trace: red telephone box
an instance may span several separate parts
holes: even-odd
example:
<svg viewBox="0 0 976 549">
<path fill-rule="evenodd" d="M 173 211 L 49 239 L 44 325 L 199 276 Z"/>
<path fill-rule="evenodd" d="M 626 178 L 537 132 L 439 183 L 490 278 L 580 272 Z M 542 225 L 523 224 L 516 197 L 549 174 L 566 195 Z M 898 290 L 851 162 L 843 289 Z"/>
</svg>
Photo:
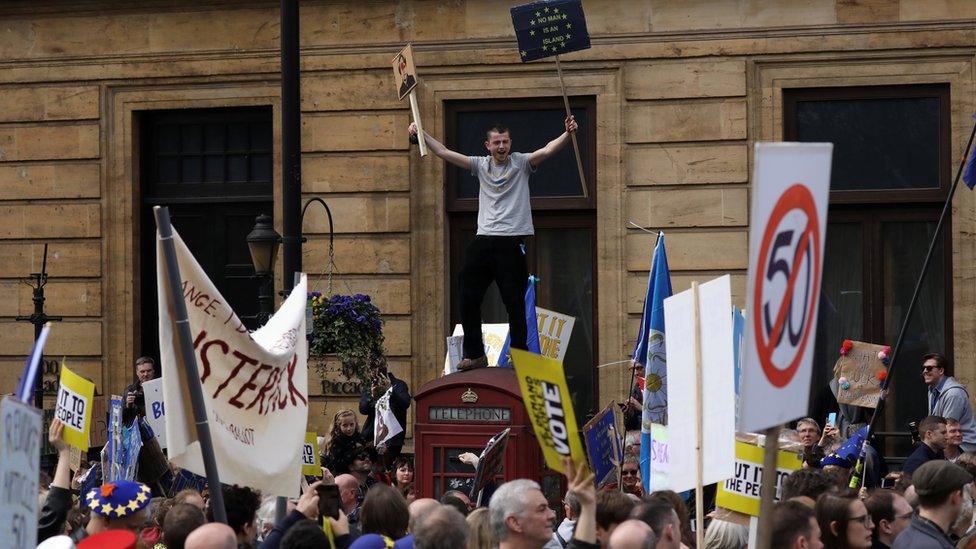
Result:
<svg viewBox="0 0 976 549">
<path fill-rule="evenodd" d="M 542 486 L 543 492 L 550 501 L 559 501 L 563 492 L 564 477 L 547 468 L 528 419 L 514 370 L 493 367 L 451 374 L 425 384 L 414 396 L 416 405 L 415 442 L 415 474 L 418 496 L 438 499 L 448 490 L 469 491 L 474 480 L 475 469 L 457 460 L 460 453 L 469 452 L 479 455 L 490 438 L 507 427 L 511 428 L 499 482 L 522 478 L 537 480 Z"/>
</svg>

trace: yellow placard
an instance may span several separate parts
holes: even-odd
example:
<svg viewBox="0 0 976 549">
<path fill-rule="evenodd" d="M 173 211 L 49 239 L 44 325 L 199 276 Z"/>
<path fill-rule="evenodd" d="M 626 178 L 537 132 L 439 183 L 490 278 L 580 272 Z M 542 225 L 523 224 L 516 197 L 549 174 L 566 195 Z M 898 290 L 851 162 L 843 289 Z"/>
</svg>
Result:
<svg viewBox="0 0 976 549">
<path fill-rule="evenodd" d="M 319 454 L 317 448 L 317 434 L 313 432 L 306 432 L 302 455 L 302 474 L 312 476 L 321 477 L 322 473 Z"/>
<path fill-rule="evenodd" d="M 78 375 L 71 371 L 62 363 L 55 415 L 59 419 L 64 423 L 63 439 L 67 444 L 86 452 L 89 447 L 91 421 L 94 398 L 95 384 Z"/>
<path fill-rule="evenodd" d="M 511 349 L 511 354 L 521 390 L 524 404 L 526 408 L 536 436 L 542 450 L 548 467 L 553 470 L 565 473 L 561 460 L 564 456 L 571 456 L 575 464 L 586 463 L 586 455 L 578 434 L 578 428 L 566 380 L 562 363 L 556 360 L 517 349 Z"/>
<path fill-rule="evenodd" d="M 716 499 L 716 506 L 758 517 L 760 506 L 760 487 L 762 483 L 764 454 L 764 448 L 737 441 L 736 445 L 735 476 L 719 484 Z M 792 472 L 802 467 L 802 459 L 798 454 L 791 452 L 779 451 L 777 457 L 776 501 L 779 500 L 782 480 Z"/>
</svg>

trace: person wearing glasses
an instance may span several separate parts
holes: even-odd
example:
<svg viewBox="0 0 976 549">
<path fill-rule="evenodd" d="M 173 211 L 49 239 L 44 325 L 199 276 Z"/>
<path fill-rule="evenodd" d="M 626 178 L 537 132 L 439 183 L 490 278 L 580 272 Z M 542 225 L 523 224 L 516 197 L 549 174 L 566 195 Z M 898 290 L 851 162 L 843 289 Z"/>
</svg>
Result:
<svg viewBox="0 0 976 549">
<path fill-rule="evenodd" d="M 643 497 L 643 492 L 641 478 L 639 471 L 639 459 L 634 456 L 629 455 L 625 456 L 621 471 L 621 481 L 623 492 L 635 495 L 639 498 Z"/>
<path fill-rule="evenodd" d="M 951 370 L 951 364 L 945 356 L 939 353 L 932 353 L 924 355 L 921 375 L 928 388 L 928 410 L 929 414 L 957 420 L 962 431 L 962 442 L 959 447 L 965 452 L 976 451 L 976 423 L 974 419 L 970 396 L 964 386 L 952 377 L 947 375 L 947 371 Z"/>
<path fill-rule="evenodd" d="M 816 504 L 815 513 L 821 532 L 821 539 L 825 549 L 870 549 L 872 545 L 872 534 L 874 527 L 874 522 L 864 503 L 853 492 L 847 493 L 828 493 L 820 496 Z"/>
<path fill-rule="evenodd" d="M 896 537 L 910 524 L 913 513 L 912 507 L 902 495 L 892 490 L 886 489 L 877 489 L 870 492 L 864 503 L 875 524 L 872 549 L 886 549 L 892 546 Z"/>
<path fill-rule="evenodd" d="M 970 497 L 968 487 L 973 481 L 973 476 L 959 465 L 943 460 L 929 462 L 921 466 L 913 475 L 914 488 L 919 500 L 918 513 L 912 517 L 910 524 L 896 537 L 892 549 L 909 549 L 951 548 L 956 547 L 949 535 L 950 529 L 966 506 L 965 498 Z"/>
</svg>

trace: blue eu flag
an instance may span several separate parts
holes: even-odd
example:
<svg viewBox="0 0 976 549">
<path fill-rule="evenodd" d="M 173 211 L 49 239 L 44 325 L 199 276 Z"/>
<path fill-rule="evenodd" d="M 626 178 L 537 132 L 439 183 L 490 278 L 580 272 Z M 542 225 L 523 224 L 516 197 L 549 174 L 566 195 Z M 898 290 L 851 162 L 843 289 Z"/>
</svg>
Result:
<svg viewBox="0 0 976 549">
<path fill-rule="evenodd" d="M 536 2 L 511 8 L 511 13 L 519 48 L 520 57 L 523 63 L 551 56 L 590 48 L 590 41 L 580 0 L 550 0 Z"/>
</svg>

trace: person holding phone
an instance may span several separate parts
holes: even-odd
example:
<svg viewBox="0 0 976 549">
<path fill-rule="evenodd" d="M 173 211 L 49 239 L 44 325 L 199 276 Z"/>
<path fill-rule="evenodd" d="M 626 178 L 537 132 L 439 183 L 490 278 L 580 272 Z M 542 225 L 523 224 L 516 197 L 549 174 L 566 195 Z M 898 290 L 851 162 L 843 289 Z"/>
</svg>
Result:
<svg viewBox="0 0 976 549">
<path fill-rule="evenodd" d="M 374 430 L 376 414 L 376 401 L 392 388 L 390 406 L 394 416 L 404 430 L 390 439 L 385 444 L 377 445 L 376 450 L 380 453 L 384 468 L 392 465 L 400 455 L 404 443 L 406 430 L 406 415 L 412 399 L 409 388 L 405 382 L 399 379 L 383 365 L 379 367 L 370 383 L 364 388 L 359 405 L 359 410 L 366 418 L 362 427 L 362 436 L 367 444 L 374 443 L 376 438 Z"/>
</svg>

